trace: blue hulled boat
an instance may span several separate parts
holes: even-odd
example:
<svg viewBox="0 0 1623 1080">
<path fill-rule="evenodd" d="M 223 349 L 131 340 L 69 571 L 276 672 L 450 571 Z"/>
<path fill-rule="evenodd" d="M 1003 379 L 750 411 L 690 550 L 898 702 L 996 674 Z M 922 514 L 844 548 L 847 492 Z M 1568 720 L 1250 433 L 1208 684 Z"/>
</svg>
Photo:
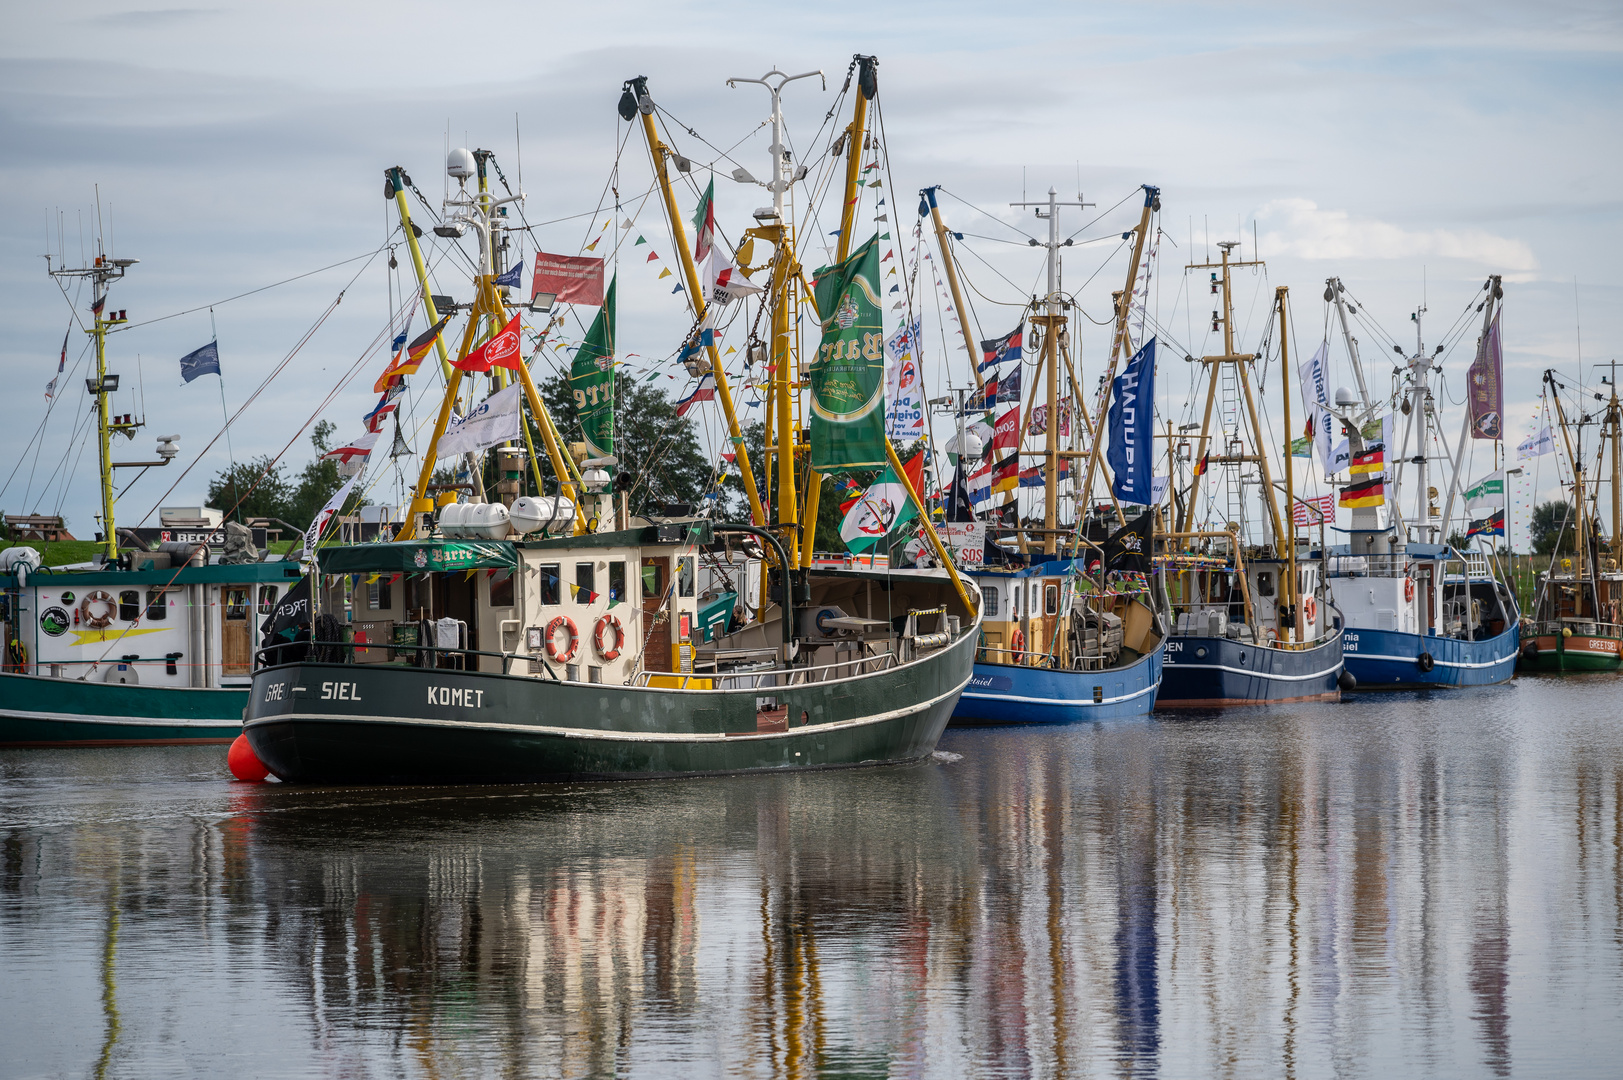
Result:
<svg viewBox="0 0 1623 1080">
<path fill-rule="evenodd" d="M 1055 723 L 1116 720 L 1147 715 L 1155 705 L 1165 654 L 1165 630 L 1147 576 L 1107 574 L 1103 589 L 1088 589 L 1080 560 L 1062 559 L 1011 572 L 982 571 L 973 575 L 982 592 L 985 623 L 973 674 L 954 712 L 952 724 Z"/>
</svg>

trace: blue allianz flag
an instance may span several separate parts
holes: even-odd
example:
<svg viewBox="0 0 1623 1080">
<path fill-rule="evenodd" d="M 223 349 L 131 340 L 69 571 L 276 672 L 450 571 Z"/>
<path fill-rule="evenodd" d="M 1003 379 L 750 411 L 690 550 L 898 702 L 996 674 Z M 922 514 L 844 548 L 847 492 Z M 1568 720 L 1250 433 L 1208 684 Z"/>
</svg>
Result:
<svg viewBox="0 0 1623 1080">
<path fill-rule="evenodd" d="M 495 279 L 494 284 L 498 287 L 519 287 L 521 283 L 522 263 L 515 263 L 515 265 Z"/>
<path fill-rule="evenodd" d="M 211 342 L 180 359 L 181 373 L 185 382 L 189 383 L 200 376 L 211 373 L 221 375 L 219 360 L 217 342 Z"/>
<path fill-rule="evenodd" d="M 1134 356 L 1113 383 L 1113 399 L 1108 412 L 1109 445 L 1106 458 L 1113 475 L 1112 491 L 1119 501 L 1139 505 L 1153 505 L 1154 478 L 1153 471 L 1154 395 L 1155 339 L 1151 337 Z"/>
</svg>

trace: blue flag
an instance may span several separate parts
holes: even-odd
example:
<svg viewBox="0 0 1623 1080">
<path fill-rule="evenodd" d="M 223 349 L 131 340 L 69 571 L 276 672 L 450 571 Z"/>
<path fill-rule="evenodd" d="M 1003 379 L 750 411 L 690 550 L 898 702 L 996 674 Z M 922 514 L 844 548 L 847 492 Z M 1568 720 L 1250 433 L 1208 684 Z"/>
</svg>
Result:
<svg viewBox="0 0 1623 1080">
<path fill-rule="evenodd" d="M 180 359 L 181 373 L 185 382 L 189 383 L 202 375 L 211 373 L 221 375 L 217 345 L 217 342 L 211 342 Z"/>
<path fill-rule="evenodd" d="M 1112 489 L 1117 500 L 1138 505 L 1152 505 L 1154 485 L 1153 468 L 1154 394 L 1155 338 L 1150 338 L 1128 363 L 1122 373 L 1113 382 L 1113 398 L 1108 415 L 1109 443 L 1107 461 L 1114 475 Z"/>
<path fill-rule="evenodd" d="M 493 283 L 498 287 L 519 287 L 521 283 L 522 263 L 515 263 L 515 265 L 497 277 Z"/>
</svg>

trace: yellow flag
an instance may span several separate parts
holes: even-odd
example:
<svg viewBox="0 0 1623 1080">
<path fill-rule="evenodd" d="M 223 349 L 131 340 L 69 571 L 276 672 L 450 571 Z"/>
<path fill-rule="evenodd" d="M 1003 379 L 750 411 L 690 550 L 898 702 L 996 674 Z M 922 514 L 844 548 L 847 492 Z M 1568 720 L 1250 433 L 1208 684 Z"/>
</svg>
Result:
<svg viewBox="0 0 1623 1080">
<path fill-rule="evenodd" d="M 586 250 L 590 251 L 594 250 L 601 241 L 602 237 L 600 237 L 594 240 L 591 244 L 587 246 Z"/>
<path fill-rule="evenodd" d="M 671 270 L 668 268 L 664 268 L 661 273 L 656 280 L 662 279 L 666 277 L 671 276 Z"/>
</svg>

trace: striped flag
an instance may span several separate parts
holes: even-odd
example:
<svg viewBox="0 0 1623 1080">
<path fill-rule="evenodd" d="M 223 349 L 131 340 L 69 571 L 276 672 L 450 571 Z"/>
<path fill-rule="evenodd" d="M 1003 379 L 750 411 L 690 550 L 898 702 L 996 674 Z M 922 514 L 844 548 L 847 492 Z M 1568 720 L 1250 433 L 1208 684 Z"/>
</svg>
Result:
<svg viewBox="0 0 1623 1080">
<path fill-rule="evenodd" d="M 698 382 L 692 392 L 676 403 L 676 412 L 679 417 L 684 417 L 693 406 L 701 402 L 715 401 L 716 394 L 713 375 L 707 373 Z"/>
<path fill-rule="evenodd" d="M 1326 495 L 1306 500 L 1296 499 L 1293 509 L 1293 523 L 1298 526 L 1309 526 L 1322 523 L 1333 518 L 1335 503 L 1334 495 Z"/>
</svg>

